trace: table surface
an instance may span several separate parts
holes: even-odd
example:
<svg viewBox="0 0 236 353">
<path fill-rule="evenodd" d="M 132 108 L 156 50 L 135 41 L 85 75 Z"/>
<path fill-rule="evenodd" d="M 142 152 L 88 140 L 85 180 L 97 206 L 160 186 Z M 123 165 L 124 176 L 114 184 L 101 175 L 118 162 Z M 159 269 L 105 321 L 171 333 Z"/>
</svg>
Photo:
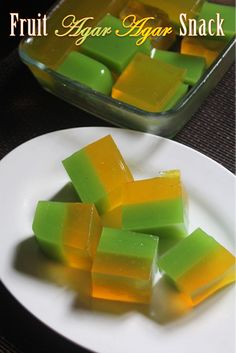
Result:
<svg viewBox="0 0 236 353">
<path fill-rule="evenodd" d="M 109 126 L 109 124 L 62 101 L 46 92 L 41 88 L 25 66 L 20 61 L 15 50 L 10 55 L 0 62 L 0 86 L 2 101 L 0 107 L 0 159 L 20 144 L 32 138 L 51 131 L 67 128 L 83 126 Z M 234 173 L 235 170 L 235 105 L 234 94 L 235 90 L 234 79 L 234 67 L 232 66 L 224 77 L 191 120 L 175 138 L 175 140 L 193 148 L 212 158 Z M 43 353 L 49 352 L 49 347 L 53 347 L 53 352 L 79 353 L 87 351 L 66 340 L 49 329 L 35 318 L 20 305 L 0 282 L 0 352 Z"/>
</svg>

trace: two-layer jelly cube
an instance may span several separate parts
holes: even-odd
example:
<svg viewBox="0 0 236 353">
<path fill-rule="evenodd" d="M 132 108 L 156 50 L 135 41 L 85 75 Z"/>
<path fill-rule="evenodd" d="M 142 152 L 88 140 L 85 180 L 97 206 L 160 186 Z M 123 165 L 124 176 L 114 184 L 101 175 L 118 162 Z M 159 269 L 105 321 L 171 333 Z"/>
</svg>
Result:
<svg viewBox="0 0 236 353">
<path fill-rule="evenodd" d="M 35 214 L 33 224 L 33 230 L 39 245 L 43 252 L 51 258 L 62 262 L 67 265 L 81 269 L 90 270 L 102 230 L 102 226 L 96 209 L 94 205 L 77 203 L 69 203 L 45 201 L 39 201 Z"/>
<path fill-rule="evenodd" d="M 160 258 L 159 263 L 159 267 L 164 273 L 177 287 L 181 291 L 186 294 L 186 297 L 192 305 L 196 305 L 216 291 L 234 281 L 235 281 L 235 257 L 214 239 L 199 228 L 190 235 L 176 245 Z"/>
<path fill-rule="evenodd" d="M 134 180 L 133 179 L 132 175 L 120 152 L 111 136 L 109 135 L 85 147 L 63 161 L 63 164 L 67 172 L 71 179 L 74 186 L 82 201 L 95 204 L 100 214 L 101 214 L 120 205 L 121 189 L 124 183 Z"/>
<path fill-rule="evenodd" d="M 157 263 L 158 237 L 146 234 L 143 234 L 107 228 L 103 228 L 103 230 L 97 250 L 92 269 L 92 296 L 96 298 L 131 302 L 146 303 L 150 300 L 154 278 L 157 271 Z"/>
<path fill-rule="evenodd" d="M 169 242 L 176 241 L 186 236 L 187 214 L 187 204 L 186 195 L 181 180 L 180 174 L 177 170 L 172 172 L 165 172 L 159 177 L 131 182 L 124 185 L 123 189 L 122 210 L 122 228 L 126 230 L 130 230 L 158 235 L 160 238 L 160 246 L 164 251 Z"/>
</svg>

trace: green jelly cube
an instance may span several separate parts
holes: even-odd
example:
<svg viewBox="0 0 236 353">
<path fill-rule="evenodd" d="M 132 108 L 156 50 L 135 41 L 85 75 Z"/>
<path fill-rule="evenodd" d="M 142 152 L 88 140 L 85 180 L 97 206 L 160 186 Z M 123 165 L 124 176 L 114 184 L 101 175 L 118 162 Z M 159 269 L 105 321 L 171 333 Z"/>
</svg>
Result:
<svg viewBox="0 0 236 353">
<path fill-rule="evenodd" d="M 103 230 L 97 250 L 92 269 L 92 293 L 93 297 L 110 300 L 124 301 L 145 303 L 149 302 L 151 294 L 154 277 L 157 270 L 158 237 L 150 235 L 108 228 L 103 228 Z"/>
<path fill-rule="evenodd" d="M 126 67 L 137 52 L 140 51 L 144 53 L 149 54 L 151 50 L 151 43 L 147 40 L 142 46 L 137 46 L 136 42 L 140 37 L 132 37 L 130 36 L 120 37 L 116 35 L 117 30 L 122 34 L 126 33 L 128 29 L 124 29 L 122 23 L 119 19 L 112 16 L 108 14 L 99 22 L 98 26 L 105 27 L 110 27 L 112 31 L 109 35 L 97 37 L 89 37 L 80 48 L 86 54 L 101 62 L 114 72 L 120 74 Z"/>
<path fill-rule="evenodd" d="M 92 260 L 95 255 L 102 228 L 99 216 L 94 205 L 68 202 L 70 203 L 46 201 L 40 201 L 37 206 L 33 223 L 33 230 L 39 245 L 43 252 L 52 259 L 60 261 L 70 266 L 86 270 L 91 270 Z"/>
<path fill-rule="evenodd" d="M 57 68 L 57 72 L 69 78 L 74 81 L 77 81 L 89 87 L 94 90 L 104 94 L 109 95 L 111 91 L 113 83 L 113 79 L 111 73 L 108 68 L 99 62 L 80 53 L 73 51 L 67 57 L 63 63 Z"/>
<path fill-rule="evenodd" d="M 205 59 L 200 57 L 182 54 L 175 52 L 160 50 L 156 50 L 153 56 L 153 58 L 161 60 L 169 64 L 171 64 L 180 68 L 186 69 L 186 72 L 184 76 L 184 83 L 185 83 L 192 86 L 197 83 L 197 82 L 201 77 L 204 72 L 206 65 Z"/>
<path fill-rule="evenodd" d="M 233 6 L 222 5 L 218 3 L 211 3 L 206 1 L 203 6 L 199 14 L 198 20 L 203 19 L 208 22 L 211 20 L 216 18 L 216 13 L 220 14 L 221 19 L 225 20 L 224 21 L 222 26 L 225 36 L 223 36 L 225 37 L 213 35 L 215 36 L 210 38 L 212 38 L 222 40 L 220 39 L 225 39 L 230 40 L 235 34 L 235 7 Z M 212 27 L 212 31 L 216 33 L 217 33 L 217 23 L 213 23 Z"/>
<path fill-rule="evenodd" d="M 160 270 L 176 285 L 179 290 L 186 294 L 187 297 L 192 305 L 196 305 L 213 293 L 219 289 L 232 282 L 235 281 L 235 257 L 214 239 L 199 228 L 190 235 L 173 247 L 160 258 L 159 263 Z"/>
</svg>

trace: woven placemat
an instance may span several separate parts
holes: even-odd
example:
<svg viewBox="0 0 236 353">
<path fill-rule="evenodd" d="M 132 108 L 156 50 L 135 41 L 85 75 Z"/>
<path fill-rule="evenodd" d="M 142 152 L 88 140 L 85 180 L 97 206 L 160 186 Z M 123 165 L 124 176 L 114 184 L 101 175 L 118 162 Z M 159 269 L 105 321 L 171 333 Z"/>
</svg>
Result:
<svg viewBox="0 0 236 353">
<path fill-rule="evenodd" d="M 234 173 L 235 171 L 235 78 L 235 67 L 233 64 L 222 80 L 212 92 L 199 110 L 181 132 L 176 135 L 175 140 L 195 149 L 218 162 Z"/>
<path fill-rule="evenodd" d="M 78 109 L 62 101 L 46 92 L 41 88 L 28 70 L 20 61 L 16 51 L 0 63 L 0 89 L 3 99 L 0 108 L 0 159 L 20 144 L 32 138 L 51 131 L 67 128 L 82 126 L 110 126 L 109 124 Z M 223 79 L 191 120 L 175 138 L 175 140 L 193 148 L 212 158 L 234 173 L 235 167 L 235 129 L 234 68 L 233 65 Z M 0 285 L 0 352 L 7 353 L 47 353 L 51 351 L 59 353 L 83 353 L 87 352 L 53 332 L 27 312 L 8 292 L 1 283 Z"/>
</svg>

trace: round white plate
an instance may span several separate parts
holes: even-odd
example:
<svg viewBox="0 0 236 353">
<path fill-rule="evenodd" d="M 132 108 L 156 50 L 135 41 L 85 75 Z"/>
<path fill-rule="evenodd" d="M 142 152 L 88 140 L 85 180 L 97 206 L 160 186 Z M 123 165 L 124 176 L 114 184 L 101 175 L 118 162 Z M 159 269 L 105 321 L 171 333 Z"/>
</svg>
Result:
<svg viewBox="0 0 236 353">
<path fill-rule="evenodd" d="M 112 135 L 136 178 L 154 177 L 160 170 L 173 169 L 181 169 L 183 180 L 190 197 L 189 232 L 199 226 L 212 235 L 230 251 L 234 252 L 235 212 L 234 196 L 235 184 L 235 176 L 212 160 L 197 152 L 173 141 L 147 134 L 120 129 L 95 127 L 72 129 L 50 133 L 27 142 L 15 149 L 0 162 L 0 273 L 2 281 L 19 302 L 39 319 L 51 328 L 74 342 L 100 353 L 122 353 L 126 352 L 147 353 L 200 353 L 234 353 L 235 320 L 234 311 L 234 286 L 227 287 L 194 309 L 186 310 L 178 294 L 159 281 L 155 289 L 151 307 L 108 302 L 89 299 L 87 295 L 89 280 L 82 272 L 66 269 L 49 261 L 42 256 L 32 235 L 31 225 L 37 200 L 50 199 L 69 181 L 61 163 L 62 160 L 87 144 L 108 134 Z"/>
</svg>

